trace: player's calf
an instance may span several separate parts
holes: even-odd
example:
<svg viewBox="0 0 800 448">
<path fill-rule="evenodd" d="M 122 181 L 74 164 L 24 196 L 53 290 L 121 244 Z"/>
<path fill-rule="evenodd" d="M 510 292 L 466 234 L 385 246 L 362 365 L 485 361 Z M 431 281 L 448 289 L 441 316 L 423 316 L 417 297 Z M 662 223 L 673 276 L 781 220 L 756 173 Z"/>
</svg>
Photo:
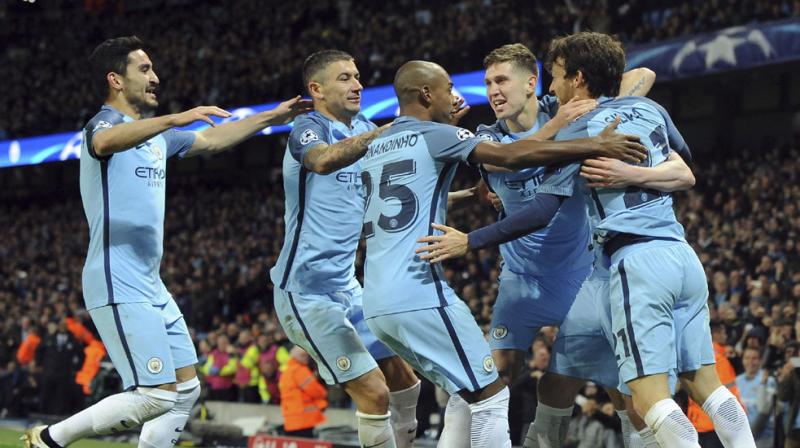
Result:
<svg viewBox="0 0 800 448">
<path fill-rule="evenodd" d="M 44 429 L 41 434 L 41 439 L 46 446 L 51 448 L 64 447 L 77 440 L 94 435 L 107 435 L 137 427 L 150 420 L 170 411 L 175 405 L 177 398 L 177 392 L 158 388 L 140 387 L 135 390 L 121 393 L 110 396 L 65 420 Z"/>
<path fill-rule="evenodd" d="M 359 443 L 363 446 L 386 448 L 396 448 L 396 442 L 390 422 L 389 403 L 389 391 L 383 375 L 379 369 L 375 368 L 364 375 L 344 383 L 344 389 L 356 404 L 357 411 Z"/>
</svg>

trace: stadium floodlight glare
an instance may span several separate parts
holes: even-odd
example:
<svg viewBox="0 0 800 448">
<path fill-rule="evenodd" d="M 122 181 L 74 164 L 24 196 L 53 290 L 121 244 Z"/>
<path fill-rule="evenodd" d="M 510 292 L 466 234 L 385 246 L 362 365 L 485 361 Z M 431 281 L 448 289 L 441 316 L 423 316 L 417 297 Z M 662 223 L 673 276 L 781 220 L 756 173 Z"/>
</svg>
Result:
<svg viewBox="0 0 800 448">
<path fill-rule="evenodd" d="M 0 168 L 4 168 L 52 162 L 56 162 L 79 158 L 83 132 L 78 131 L 10 140 L 0 141 Z M 362 94 L 362 112 L 369 120 L 378 120 L 396 117 L 398 113 L 398 104 L 391 84 L 375 87 L 365 88 Z M 455 93 L 465 99 L 466 104 L 473 105 L 487 104 L 486 92 L 483 71 L 476 71 L 452 76 Z M 215 122 L 235 121 L 259 112 L 277 107 L 278 102 L 248 106 L 231 109 L 231 117 L 225 119 L 213 118 Z M 268 135 L 289 132 L 291 125 L 266 127 L 260 134 Z M 205 123 L 199 122 L 184 129 L 201 130 L 209 126 Z M 536 89 L 537 96 L 541 94 L 541 78 Z M 539 69 L 541 73 L 541 62 Z"/>
</svg>

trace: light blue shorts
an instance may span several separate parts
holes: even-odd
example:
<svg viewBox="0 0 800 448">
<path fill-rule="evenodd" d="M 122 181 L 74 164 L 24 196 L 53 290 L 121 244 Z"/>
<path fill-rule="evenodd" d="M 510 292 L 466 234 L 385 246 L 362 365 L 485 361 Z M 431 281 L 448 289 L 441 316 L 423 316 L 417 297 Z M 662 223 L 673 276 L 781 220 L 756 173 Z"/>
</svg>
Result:
<svg viewBox="0 0 800 448">
<path fill-rule="evenodd" d="M 617 251 L 611 259 L 610 274 L 610 293 L 613 334 L 617 337 L 616 350 L 621 381 L 625 382 L 644 376 L 676 370 L 678 374 L 693 371 L 715 362 L 709 325 L 709 313 L 707 305 L 708 292 L 705 272 L 695 253 L 687 243 L 674 241 L 652 241 L 627 246 Z"/>
<path fill-rule="evenodd" d="M 414 368 L 419 373 L 451 394 L 464 390 L 474 392 L 481 389 L 497 380 L 498 376 L 488 343 L 466 304 L 460 300 L 446 306 L 371 317 L 367 319 L 367 323 L 377 337 Z"/>
<path fill-rule="evenodd" d="M 491 350 L 508 349 L 528 351 L 542 326 L 561 325 L 568 313 L 584 281 L 591 273 L 591 265 L 585 267 L 565 274 L 546 276 L 535 276 L 513 273 L 504 267 L 499 280 L 498 296 L 493 309 L 490 337 Z"/>
<path fill-rule="evenodd" d="M 378 367 L 376 360 L 395 356 L 368 328 L 363 316 L 362 303 L 362 287 L 358 286 L 349 290 L 325 294 L 294 293 L 275 288 L 274 293 L 274 304 L 280 322 L 290 341 L 302 347 L 317 362 L 321 377 L 330 385 L 348 382 Z"/>
<path fill-rule="evenodd" d="M 176 382 L 175 369 L 197 364 L 196 352 L 183 316 L 174 300 L 170 297 L 168 301 L 160 305 L 154 305 L 149 302 L 123 303 L 105 306 L 88 310 L 108 353 L 123 382 L 123 386 L 126 390 L 140 386 L 154 386 Z"/>
<path fill-rule="evenodd" d="M 555 341 L 553 345 L 549 371 L 563 375 L 592 381 L 606 387 L 615 388 L 619 387 L 619 377 L 613 344 L 610 304 L 608 294 L 608 278 L 593 274 L 584 281 L 570 310 L 560 327 Z"/>
</svg>

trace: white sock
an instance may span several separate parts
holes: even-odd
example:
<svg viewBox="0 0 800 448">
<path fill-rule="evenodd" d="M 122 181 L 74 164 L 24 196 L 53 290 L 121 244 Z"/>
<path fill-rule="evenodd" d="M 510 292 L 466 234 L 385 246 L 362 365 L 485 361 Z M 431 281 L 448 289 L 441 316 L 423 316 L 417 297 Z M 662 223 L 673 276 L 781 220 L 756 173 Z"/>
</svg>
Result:
<svg viewBox="0 0 800 448">
<path fill-rule="evenodd" d="M 75 441 L 91 435 L 106 435 L 136 427 L 171 410 L 177 399 L 177 393 L 155 388 L 140 387 L 135 390 L 116 394 L 106 398 L 86 409 L 56 424 L 50 426 L 46 429 L 54 442 L 64 447 Z"/>
<path fill-rule="evenodd" d="M 416 411 L 418 398 L 420 393 L 421 383 L 419 380 L 416 384 L 406 389 L 394 392 L 390 392 L 389 405 L 391 416 L 391 425 L 394 432 L 396 444 L 398 448 L 410 448 L 416 436 L 417 428 Z"/>
<path fill-rule="evenodd" d="M 696 430 L 683 412 L 674 400 L 668 398 L 659 401 L 653 405 L 644 417 L 646 424 L 652 429 L 659 444 L 664 447 L 675 448 L 689 447 L 694 448 L 699 448 L 698 435 Z"/>
<path fill-rule="evenodd" d="M 458 394 L 452 394 L 446 404 L 443 428 L 437 446 L 439 448 L 459 448 L 468 447 L 470 443 L 471 409 L 468 403 Z"/>
<path fill-rule="evenodd" d="M 511 448 L 508 417 L 508 409 L 510 394 L 508 388 L 504 387 L 501 391 L 486 399 L 469 405 L 471 413 L 470 438 L 470 448 Z"/>
<path fill-rule="evenodd" d="M 655 434 L 651 428 L 647 426 L 638 432 L 638 437 L 639 436 L 642 442 L 642 446 L 645 448 L 660 448 L 659 444 L 655 437 Z"/>
<path fill-rule="evenodd" d="M 390 422 L 390 413 L 383 415 L 376 415 L 368 414 L 356 411 L 356 415 L 358 422 L 358 437 L 360 446 L 364 447 L 385 448 L 396 448 L 396 444 Z"/>
<path fill-rule="evenodd" d="M 755 447 L 754 438 L 750 429 L 747 417 L 741 405 L 732 393 L 724 386 L 720 386 L 708 397 L 702 407 L 706 414 L 711 417 L 716 432 L 723 445 L 727 448 L 744 448 Z"/>
<path fill-rule="evenodd" d="M 178 394 L 175 406 L 169 411 L 157 417 L 146 422 L 143 427 L 139 439 L 139 448 L 170 448 L 176 445 L 189 417 L 193 407 L 201 393 L 199 378 L 195 377 L 185 382 L 177 384 L 177 390 Z"/>
<path fill-rule="evenodd" d="M 566 434 L 573 411 L 573 407 L 565 408 L 553 408 L 538 401 L 534 423 L 529 426 L 523 445 L 524 448 L 558 448 L 562 446 L 566 437 Z"/>
<path fill-rule="evenodd" d="M 615 410 L 621 422 L 621 426 L 624 448 L 644 448 L 640 438 L 638 437 L 638 433 L 635 429 L 630 419 L 626 410 Z"/>
</svg>

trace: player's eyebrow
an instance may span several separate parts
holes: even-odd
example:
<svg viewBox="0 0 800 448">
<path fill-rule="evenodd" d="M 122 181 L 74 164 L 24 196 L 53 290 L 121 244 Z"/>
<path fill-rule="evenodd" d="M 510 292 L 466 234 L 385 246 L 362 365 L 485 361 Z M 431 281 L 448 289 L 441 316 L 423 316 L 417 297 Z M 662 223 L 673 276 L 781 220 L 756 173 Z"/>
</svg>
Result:
<svg viewBox="0 0 800 448">
<path fill-rule="evenodd" d="M 139 65 L 139 70 L 144 71 L 145 71 L 150 68 L 151 68 L 151 63 L 143 63 Z"/>
</svg>

